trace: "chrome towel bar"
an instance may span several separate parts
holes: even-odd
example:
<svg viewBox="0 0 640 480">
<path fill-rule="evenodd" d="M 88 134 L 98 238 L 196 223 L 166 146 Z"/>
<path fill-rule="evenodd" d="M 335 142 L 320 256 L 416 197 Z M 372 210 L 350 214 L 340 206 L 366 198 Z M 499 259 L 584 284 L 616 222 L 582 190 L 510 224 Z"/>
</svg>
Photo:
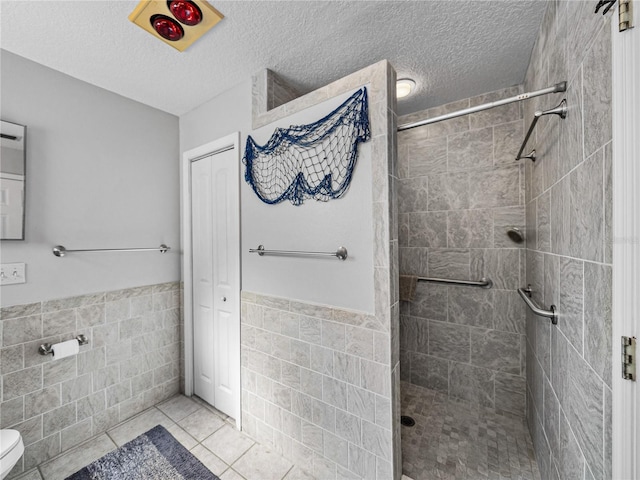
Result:
<svg viewBox="0 0 640 480">
<path fill-rule="evenodd" d="M 275 250 L 266 250 L 263 245 L 259 245 L 257 249 L 249 249 L 249 253 L 258 253 L 258 255 L 262 256 L 266 254 L 278 255 L 295 256 L 323 256 L 336 257 L 341 260 L 346 260 L 348 253 L 346 248 L 342 246 L 338 248 L 336 252 L 321 252 L 299 251 Z"/>
<path fill-rule="evenodd" d="M 532 292 L 531 285 L 528 285 L 527 288 L 518 288 L 518 292 L 520 296 L 533 313 L 539 316 L 546 317 L 551 319 L 552 324 L 556 325 L 558 322 L 558 315 L 555 304 L 550 306 L 550 310 L 546 310 L 542 309 L 535 304 L 531 298 Z"/>
<path fill-rule="evenodd" d="M 515 159 L 517 161 L 524 158 L 530 159 L 535 162 L 536 158 L 536 151 L 535 149 L 526 155 L 522 155 L 528 141 L 540 117 L 545 115 L 554 114 L 560 116 L 560 118 L 565 119 L 568 111 L 566 99 L 563 99 L 557 107 L 544 111 L 536 111 L 532 122 Z"/>
<path fill-rule="evenodd" d="M 149 251 L 158 251 L 161 253 L 165 253 L 171 248 L 162 243 L 159 247 L 155 248 L 147 248 L 113 249 L 93 249 L 71 250 L 67 250 L 64 246 L 60 245 L 55 246 L 52 250 L 54 255 L 58 257 L 64 257 L 67 253 L 86 252 L 126 252 Z"/>
<path fill-rule="evenodd" d="M 492 288 L 493 284 L 492 280 L 484 278 L 482 278 L 478 281 L 471 280 L 449 279 L 429 277 L 418 277 L 417 280 L 419 282 L 425 282 L 443 284 L 449 285 L 470 286 L 485 288 Z"/>
</svg>

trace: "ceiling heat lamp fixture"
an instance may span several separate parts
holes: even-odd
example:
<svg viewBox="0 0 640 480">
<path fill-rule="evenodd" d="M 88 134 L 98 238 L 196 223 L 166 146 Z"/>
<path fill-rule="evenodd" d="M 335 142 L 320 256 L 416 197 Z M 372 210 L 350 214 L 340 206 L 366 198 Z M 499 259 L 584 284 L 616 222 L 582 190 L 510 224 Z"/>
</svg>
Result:
<svg viewBox="0 0 640 480">
<path fill-rule="evenodd" d="M 152 25 L 155 31 L 163 38 L 172 42 L 180 40 L 184 35 L 184 30 L 175 20 L 163 15 L 153 15 L 150 19 Z"/>
<path fill-rule="evenodd" d="M 191 1 L 169 1 L 169 8 L 173 15 L 182 23 L 189 26 L 194 26 L 198 24 L 202 21 L 202 11 Z"/>
<path fill-rule="evenodd" d="M 204 0 L 142 0 L 129 16 L 129 20 L 145 30 L 178 50 L 182 52 L 221 20 L 224 16 Z"/>
</svg>

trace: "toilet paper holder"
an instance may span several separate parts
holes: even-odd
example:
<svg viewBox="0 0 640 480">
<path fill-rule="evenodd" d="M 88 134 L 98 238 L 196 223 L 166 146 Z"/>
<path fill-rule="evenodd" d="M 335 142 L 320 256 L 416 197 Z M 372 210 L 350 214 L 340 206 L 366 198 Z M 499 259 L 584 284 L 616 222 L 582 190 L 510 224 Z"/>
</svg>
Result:
<svg viewBox="0 0 640 480">
<path fill-rule="evenodd" d="M 52 344 L 50 343 L 46 343 L 41 345 L 40 344 L 38 351 L 41 355 L 46 355 L 51 354 L 53 353 Z M 75 338 L 78 342 L 80 346 L 85 345 L 89 343 L 89 341 L 85 335 L 81 334 L 75 337 Z"/>
</svg>

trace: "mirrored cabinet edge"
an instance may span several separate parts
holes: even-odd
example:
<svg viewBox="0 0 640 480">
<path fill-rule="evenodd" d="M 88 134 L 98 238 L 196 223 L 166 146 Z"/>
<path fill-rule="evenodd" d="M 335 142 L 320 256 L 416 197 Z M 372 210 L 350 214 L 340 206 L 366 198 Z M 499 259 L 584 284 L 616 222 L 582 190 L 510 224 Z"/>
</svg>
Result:
<svg viewBox="0 0 640 480">
<path fill-rule="evenodd" d="M 26 210 L 25 206 L 26 194 L 26 148 L 27 126 L 2 119 L 0 125 L 0 240 L 25 240 L 25 224 Z"/>
</svg>

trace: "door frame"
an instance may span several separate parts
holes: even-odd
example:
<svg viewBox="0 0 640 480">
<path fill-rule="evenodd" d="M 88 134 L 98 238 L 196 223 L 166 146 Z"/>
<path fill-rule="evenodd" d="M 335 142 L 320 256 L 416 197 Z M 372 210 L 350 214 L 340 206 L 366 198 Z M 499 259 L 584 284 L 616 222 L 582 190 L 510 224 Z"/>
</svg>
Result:
<svg viewBox="0 0 640 480">
<path fill-rule="evenodd" d="M 640 32 L 638 9 L 634 9 L 636 27 L 623 32 L 618 31 L 618 4 L 611 19 L 612 37 L 612 110 L 613 132 L 612 154 L 613 236 L 612 341 L 612 478 L 640 478 L 640 459 L 636 458 L 640 443 L 640 382 L 624 380 L 621 375 L 621 336 L 634 336 L 640 340 L 640 242 L 640 169 L 638 162 L 640 155 L 640 139 L 637 134 L 640 129 L 640 112 L 636 109 L 640 102 Z"/>
<path fill-rule="evenodd" d="M 183 292 L 183 313 L 184 325 L 183 329 L 184 347 L 184 360 L 185 379 L 184 394 L 191 397 L 194 393 L 194 352 L 193 315 L 192 254 L 192 239 L 191 230 L 192 226 L 191 209 L 191 164 L 198 159 L 233 149 L 237 152 L 237 158 L 240 163 L 240 132 L 236 132 L 195 148 L 184 152 L 181 161 L 181 237 L 182 247 L 182 276 L 184 288 Z M 238 395 L 235 407 L 236 428 L 241 429 L 241 412 L 240 343 L 236 350 L 237 377 L 235 383 L 238 389 Z M 237 311 L 240 315 L 240 291 L 238 297 Z M 241 268 L 238 274 L 239 286 L 241 291 Z M 240 331 L 237 338 L 240 339 Z"/>
</svg>

